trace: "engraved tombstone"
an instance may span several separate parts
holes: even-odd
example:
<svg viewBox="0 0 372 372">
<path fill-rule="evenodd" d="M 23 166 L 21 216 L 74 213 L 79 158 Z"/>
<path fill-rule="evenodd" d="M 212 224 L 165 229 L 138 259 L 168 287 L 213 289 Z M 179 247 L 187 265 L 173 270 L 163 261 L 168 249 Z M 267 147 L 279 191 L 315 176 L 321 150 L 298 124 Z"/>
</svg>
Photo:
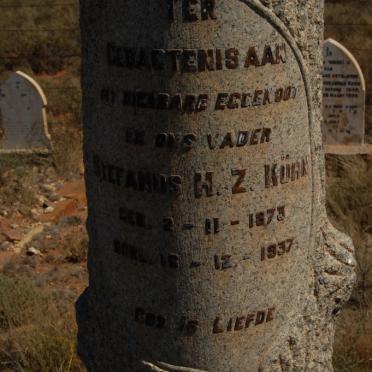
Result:
<svg viewBox="0 0 372 372">
<path fill-rule="evenodd" d="M 50 141 L 50 136 L 48 132 L 46 113 L 47 100 L 40 86 L 29 76 L 17 70 L 0 87 L 0 152 L 49 151 L 51 146 Z"/>
<path fill-rule="evenodd" d="M 361 69 L 357 61 L 354 57 L 343 45 L 332 39 L 328 39 L 324 42 L 323 49 L 324 64 L 323 81 L 323 114 L 324 120 L 322 128 L 323 133 L 324 143 L 328 152 L 334 152 L 361 153 L 366 152 L 365 139 L 365 111 L 366 89 L 365 80 Z"/>
<path fill-rule="evenodd" d="M 294 15 L 303 11 L 310 26 L 321 25 L 322 11 L 319 1 L 310 1 L 299 10 L 292 1 L 277 1 L 275 6 L 251 0 L 128 1 L 122 2 L 85 0 L 81 3 L 86 181 L 89 207 L 88 229 L 90 237 L 89 261 L 90 285 L 77 303 L 79 331 L 79 353 L 90 371 L 193 371 L 234 372 L 283 370 L 331 370 L 334 318 L 349 295 L 354 277 L 353 249 L 350 240 L 332 228 L 325 215 L 323 182 L 324 170 L 320 125 L 320 94 L 321 79 L 318 74 L 321 61 L 318 38 L 322 30 L 306 34 L 300 31 L 305 26 Z M 292 35 L 276 14 L 291 20 Z M 307 64 L 310 52 L 312 64 Z"/>
</svg>

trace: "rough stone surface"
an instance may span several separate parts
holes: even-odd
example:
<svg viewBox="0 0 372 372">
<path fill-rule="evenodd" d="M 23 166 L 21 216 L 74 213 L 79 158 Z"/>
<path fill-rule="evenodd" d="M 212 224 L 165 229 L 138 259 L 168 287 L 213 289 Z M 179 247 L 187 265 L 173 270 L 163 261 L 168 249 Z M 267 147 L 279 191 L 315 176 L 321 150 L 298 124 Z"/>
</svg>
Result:
<svg viewBox="0 0 372 372">
<path fill-rule="evenodd" d="M 324 42 L 323 49 L 324 64 L 323 83 L 323 114 L 324 120 L 322 128 L 324 141 L 325 145 L 358 145 L 363 148 L 365 141 L 365 111 L 366 87 L 363 74 L 358 63 L 351 53 L 343 46 L 333 39 L 329 39 Z"/>
<path fill-rule="evenodd" d="M 46 151 L 50 150 L 50 137 L 47 126 L 46 111 L 47 100 L 39 85 L 29 76 L 19 71 L 11 75 L 7 81 L 0 87 L 0 152 L 42 151 Z"/>
<path fill-rule="evenodd" d="M 181 8 L 178 1 L 173 11 L 162 1 L 121 2 L 84 0 L 81 4 L 86 178 L 89 211 L 88 228 L 90 239 L 89 263 L 90 285 L 77 303 L 80 354 L 91 371 L 211 371 L 215 372 L 276 371 L 332 371 L 332 345 L 335 317 L 349 296 L 354 280 L 353 243 L 329 224 L 324 207 L 324 156 L 320 126 L 321 112 L 321 59 L 322 10 L 321 1 L 216 1 L 214 10 L 201 11 L 198 0 L 195 13 Z M 138 54 L 131 66 L 134 49 Z"/>
</svg>

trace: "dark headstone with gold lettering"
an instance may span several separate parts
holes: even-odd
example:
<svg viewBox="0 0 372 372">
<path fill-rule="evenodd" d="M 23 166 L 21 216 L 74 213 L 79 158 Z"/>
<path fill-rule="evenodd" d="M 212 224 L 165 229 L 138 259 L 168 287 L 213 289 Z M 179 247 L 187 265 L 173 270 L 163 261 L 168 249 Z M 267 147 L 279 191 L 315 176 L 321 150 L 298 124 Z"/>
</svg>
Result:
<svg viewBox="0 0 372 372">
<path fill-rule="evenodd" d="M 108 1 L 82 0 L 81 5 L 86 180 L 89 204 L 88 232 L 91 240 L 89 254 L 90 286 L 78 301 L 79 351 L 90 371 L 195 371 L 232 372 L 288 370 L 331 370 L 333 317 L 348 297 L 353 281 L 353 251 L 351 241 L 329 226 L 324 209 L 324 170 L 320 123 L 321 9 L 320 2 L 312 0 L 297 8 L 292 0 L 261 3 L 255 0 L 196 0 Z"/>
</svg>

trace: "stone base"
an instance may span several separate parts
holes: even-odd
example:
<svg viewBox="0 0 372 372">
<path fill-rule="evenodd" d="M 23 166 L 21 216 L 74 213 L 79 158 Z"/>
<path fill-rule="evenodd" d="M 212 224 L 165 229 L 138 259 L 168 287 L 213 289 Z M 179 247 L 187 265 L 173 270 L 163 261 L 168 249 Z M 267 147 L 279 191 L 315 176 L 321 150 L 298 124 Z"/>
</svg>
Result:
<svg viewBox="0 0 372 372">
<path fill-rule="evenodd" d="M 22 155 L 39 154 L 44 155 L 48 155 L 52 153 L 52 149 L 44 148 L 37 148 L 33 149 L 9 149 L 3 150 L 5 149 L 0 149 L 0 155 L 18 154 Z"/>
</svg>

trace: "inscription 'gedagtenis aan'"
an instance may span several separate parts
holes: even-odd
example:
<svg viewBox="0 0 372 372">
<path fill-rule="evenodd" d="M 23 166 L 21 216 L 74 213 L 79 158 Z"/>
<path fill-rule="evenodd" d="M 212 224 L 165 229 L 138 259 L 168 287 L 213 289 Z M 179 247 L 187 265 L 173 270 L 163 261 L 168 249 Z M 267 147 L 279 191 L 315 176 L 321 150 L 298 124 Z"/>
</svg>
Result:
<svg viewBox="0 0 372 372">
<path fill-rule="evenodd" d="M 229 70 L 255 68 L 267 65 L 272 65 L 285 64 L 287 60 L 286 53 L 286 45 L 284 44 L 258 46 L 251 46 L 246 50 L 241 50 L 236 48 L 218 49 L 220 48 L 210 49 L 149 49 L 119 45 L 115 43 L 108 43 L 106 51 L 107 61 L 108 65 L 128 69 L 142 69 L 156 72 L 162 72 L 166 71 L 192 73 L 208 71 Z"/>
</svg>

